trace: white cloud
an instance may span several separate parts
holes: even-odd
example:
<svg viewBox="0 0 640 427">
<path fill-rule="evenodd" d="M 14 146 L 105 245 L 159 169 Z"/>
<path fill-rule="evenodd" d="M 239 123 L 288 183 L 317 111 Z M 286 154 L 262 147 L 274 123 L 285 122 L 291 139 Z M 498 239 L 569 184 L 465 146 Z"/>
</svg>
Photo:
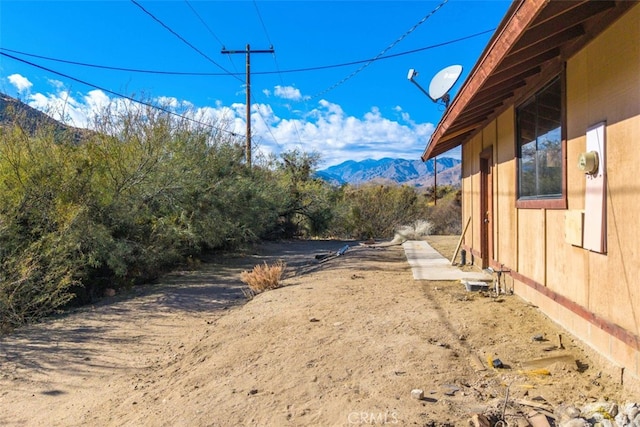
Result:
<svg viewBox="0 0 640 427">
<path fill-rule="evenodd" d="M 97 111 L 93 111 L 92 105 L 87 103 L 87 100 L 93 100 L 97 94 L 89 94 L 78 102 L 67 90 L 61 90 L 53 94 L 49 94 L 45 95 L 41 93 L 31 94 L 28 98 L 28 104 L 32 107 L 43 111 L 47 114 L 55 119 L 75 127 L 88 127 Z M 94 92 L 102 92 L 100 91 L 91 91 Z"/>
<path fill-rule="evenodd" d="M 165 107 L 177 108 L 180 104 L 177 98 L 173 97 L 159 96 L 161 97 L 156 98 L 156 101 L 160 106 Z"/>
<path fill-rule="evenodd" d="M 318 105 L 305 119 L 283 119 L 273 124 L 270 134 L 262 134 L 262 146 L 268 146 L 271 151 L 288 150 L 298 148 L 304 151 L 317 151 L 322 155 L 323 165 L 331 165 L 347 160 L 363 160 L 367 158 L 379 159 L 385 157 L 417 159 L 422 153 L 434 128 L 432 123 L 418 124 L 411 122 L 404 124 L 383 117 L 379 109 L 375 107 L 361 118 L 347 115 L 340 105 L 321 100 Z"/>
<path fill-rule="evenodd" d="M 27 78 L 19 74 L 13 74 L 9 76 L 8 75 L 8 79 L 11 84 L 20 92 L 29 90 L 33 85 Z"/>
<path fill-rule="evenodd" d="M 48 82 L 51 85 L 58 89 L 62 90 L 64 87 L 64 83 L 58 80 L 53 79 L 49 79 Z"/>
<path fill-rule="evenodd" d="M 274 89 L 274 95 L 284 99 L 298 101 L 304 99 L 299 89 L 295 88 L 291 86 L 281 86 L 277 85 Z"/>
<path fill-rule="evenodd" d="M 372 107 L 367 113 L 360 117 L 347 114 L 341 106 L 323 99 L 319 101 L 311 111 L 304 114 L 288 110 L 287 117 L 280 117 L 269 103 L 251 105 L 252 135 L 256 156 L 297 149 L 307 152 L 317 151 L 321 156 L 321 168 L 348 160 L 379 159 L 385 157 L 416 159 L 421 155 L 435 126 L 430 123 L 417 123 L 399 106 L 391 109 L 389 119 L 378 107 Z M 36 93 L 28 96 L 29 105 L 47 112 L 55 118 L 77 127 L 89 127 L 93 122 L 94 117 L 108 107 L 118 111 L 127 108 L 134 108 L 131 101 L 111 97 L 99 90 L 92 90 L 84 94 L 75 95 L 57 86 L 51 94 Z M 171 97 L 158 97 L 157 100 L 176 108 L 187 107 L 185 114 L 194 119 L 210 123 L 217 127 L 242 137 L 246 132 L 246 106 L 241 103 L 226 105 L 219 101 L 210 106 L 194 108 L 191 103 Z M 295 94 L 296 90 L 281 89 L 282 93 Z"/>
</svg>

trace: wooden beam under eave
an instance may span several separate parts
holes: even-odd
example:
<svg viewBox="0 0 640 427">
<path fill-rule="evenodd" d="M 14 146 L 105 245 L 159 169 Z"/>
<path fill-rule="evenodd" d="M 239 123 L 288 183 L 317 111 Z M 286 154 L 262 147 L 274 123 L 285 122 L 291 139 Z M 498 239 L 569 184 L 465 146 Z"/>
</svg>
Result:
<svg viewBox="0 0 640 427">
<path fill-rule="evenodd" d="M 640 2 L 623 0 L 619 0 L 615 2 L 615 7 L 614 7 L 583 23 L 583 27 L 585 30 L 585 35 L 579 38 L 575 39 L 563 46 L 561 55 L 565 58 L 571 57 L 590 41 L 594 38 L 630 9 L 634 7 L 640 7 Z"/>
<path fill-rule="evenodd" d="M 446 135 L 446 138 L 442 138 L 440 141 L 444 143 L 466 133 L 472 132 L 477 129 L 481 125 L 477 125 L 467 126 L 467 127 L 454 131 Z M 427 152 L 430 145 L 426 147 L 421 158 L 425 161 L 428 159 Z"/>
<path fill-rule="evenodd" d="M 611 1 L 589 1 L 570 8 L 566 8 L 565 10 L 543 23 L 537 24 L 528 30 L 518 42 L 515 48 L 517 51 L 519 45 L 525 46 L 534 44 L 542 41 L 566 30 L 567 29 L 580 26 L 580 24 L 607 10 L 611 9 L 615 6 L 615 2 Z M 571 2 L 562 2 L 562 4 L 571 5 Z"/>
<path fill-rule="evenodd" d="M 446 112 L 433 134 L 423 156 L 428 158 L 430 153 L 437 145 L 439 141 L 473 97 L 482 86 L 486 80 L 506 56 L 511 48 L 523 34 L 524 29 L 530 25 L 547 3 L 547 0 L 520 0 L 519 4 L 515 2 L 510 9 L 510 14 L 505 25 L 501 25 L 501 32 L 496 36 L 479 61 L 474 67 L 470 75 Z"/>
<path fill-rule="evenodd" d="M 562 46 L 571 40 L 578 38 L 584 35 L 585 31 L 582 25 L 576 25 L 571 27 L 565 28 L 556 33 L 529 43 L 516 46 L 515 45 L 508 55 L 515 55 L 519 53 L 525 56 L 534 56 L 553 48 Z"/>
<path fill-rule="evenodd" d="M 472 132 L 468 132 L 457 137 L 440 144 L 432 151 L 429 158 L 420 157 L 425 161 L 436 156 L 439 156 L 450 150 L 455 148 L 466 143 L 477 131 L 476 129 Z"/>
</svg>

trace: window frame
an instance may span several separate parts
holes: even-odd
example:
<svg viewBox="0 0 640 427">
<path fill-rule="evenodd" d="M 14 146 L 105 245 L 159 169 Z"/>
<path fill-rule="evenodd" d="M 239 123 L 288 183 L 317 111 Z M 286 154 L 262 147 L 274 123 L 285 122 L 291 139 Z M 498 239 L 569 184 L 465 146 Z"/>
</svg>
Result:
<svg viewBox="0 0 640 427">
<path fill-rule="evenodd" d="M 514 110 L 514 125 L 515 133 L 514 137 L 516 168 L 515 180 L 516 186 L 516 208 L 521 209 L 567 209 L 567 146 L 566 93 L 566 74 L 563 69 L 562 72 L 545 81 L 544 84 L 536 86 L 536 90 L 519 103 Z M 518 115 L 518 110 L 530 102 L 532 98 L 538 95 L 558 78 L 560 85 L 561 107 L 561 161 L 562 165 L 561 178 L 561 194 L 557 197 L 534 197 L 520 198 L 520 182 L 521 148 L 519 139 L 520 131 Z"/>
</svg>

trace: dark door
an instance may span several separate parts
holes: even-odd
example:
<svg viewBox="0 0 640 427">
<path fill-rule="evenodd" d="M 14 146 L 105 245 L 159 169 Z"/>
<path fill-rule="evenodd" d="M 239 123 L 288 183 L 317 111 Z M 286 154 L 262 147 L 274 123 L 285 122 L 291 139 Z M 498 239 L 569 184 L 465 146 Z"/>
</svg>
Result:
<svg viewBox="0 0 640 427">
<path fill-rule="evenodd" d="M 480 152 L 480 208 L 481 212 L 480 219 L 480 248 L 482 263 L 482 268 L 487 268 L 494 256 L 493 243 L 493 203 L 492 199 L 493 193 L 492 189 L 493 177 L 492 178 L 493 165 L 492 146 Z"/>
</svg>

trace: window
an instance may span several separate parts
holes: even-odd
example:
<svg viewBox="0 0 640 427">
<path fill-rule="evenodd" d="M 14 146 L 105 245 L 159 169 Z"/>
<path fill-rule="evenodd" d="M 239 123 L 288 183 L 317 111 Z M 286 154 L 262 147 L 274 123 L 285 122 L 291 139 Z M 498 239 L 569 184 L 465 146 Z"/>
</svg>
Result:
<svg viewBox="0 0 640 427">
<path fill-rule="evenodd" d="M 542 207 L 559 208 L 565 206 L 564 197 L 564 187 L 563 104 L 561 78 L 557 78 L 516 109 L 518 171 L 518 207 Z"/>
</svg>

